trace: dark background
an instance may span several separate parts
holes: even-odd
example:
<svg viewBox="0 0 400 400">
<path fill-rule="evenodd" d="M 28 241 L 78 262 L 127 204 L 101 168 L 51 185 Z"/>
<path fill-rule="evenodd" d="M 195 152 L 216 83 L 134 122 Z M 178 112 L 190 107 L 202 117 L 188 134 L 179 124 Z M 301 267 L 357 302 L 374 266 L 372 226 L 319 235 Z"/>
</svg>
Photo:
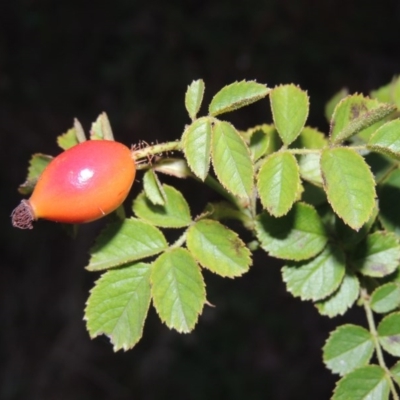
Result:
<svg viewBox="0 0 400 400">
<path fill-rule="evenodd" d="M 279 263 L 266 257 L 265 253 L 256 253 L 253 269 L 242 279 L 226 280 L 205 272 L 209 300 L 216 308 L 206 308 L 194 332 L 189 335 L 180 335 L 167 329 L 152 311 L 146 324 L 143 339 L 131 352 L 114 354 L 106 337 L 90 341 L 82 319 L 85 301 L 97 275 L 83 270 L 88 259 L 87 251 L 104 221 L 83 226 L 76 240 L 68 238 L 57 224 L 40 221 L 33 231 L 20 231 L 11 227 L 9 215 L 21 198 L 16 187 L 24 180 L 28 159 L 33 152 L 58 153 L 54 138 L 71 127 L 73 117 L 79 117 L 86 130 L 101 111 L 108 112 L 117 139 L 127 144 L 178 139 L 189 120 L 183 106 L 184 91 L 193 79 L 203 78 L 206 84 L 206 102 L 224 85 L 240 79 L 253 79 L 271 85 L 293 82 L 306 89 L 311 97 L 310 125 L 326 130 L 328 125 L 323 118 L 324 103 L 343 86 L 365 93 L 388 82 L 400 69 L 400 1 L 375 2 L 338 0 L 259 0 L 237 1 L 220 0 L 154 1 L 115 0 L 111 2 L 12 0 L 0 4 L 0 131 L 1 237 L 2 248 L 0 270 L 0 398 L 5 400 L 176 399 L 329 399 L 336 378 L 321 363 L 321 347 L 335 324 L 364 319 L 357 309 L 345 317 L 332 320 L 320 316 L 311 304 L 303 303 L 286 293 L 280 277 Z M 268 103 L 266 99 L 229 117 L 240 129 L 270 120 Z M 185 181 L 179 186 L 194 203 L 193 213 L 199 212 L 211 195 L 203 186 Z M 140 174 L 135 193 L 140 189 Z"/>
</svg>

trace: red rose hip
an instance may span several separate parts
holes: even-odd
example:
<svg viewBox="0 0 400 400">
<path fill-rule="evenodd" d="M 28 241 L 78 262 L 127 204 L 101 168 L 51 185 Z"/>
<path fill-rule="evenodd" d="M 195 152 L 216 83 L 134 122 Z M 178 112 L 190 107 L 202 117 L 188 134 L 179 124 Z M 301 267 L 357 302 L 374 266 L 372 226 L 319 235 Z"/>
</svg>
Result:
<svg viewBox="0 0 400 400">
<path fill-rule="evenodd" d="M 24 229 L 31 229 L 33 220 L 41 218 L 64 223 L 83 223 L 96 220 L 114 211 L 126 199 L 135 177 L 136 167 L 129 148 L 118 142 L 107 140 L 90 140 L 79 144 L 65 151 L 52 160 L 40 176 L 32 194 L 29 200 L 22 200 L 21 204 L 12 212 L 12 225 Z"/>
</svg>

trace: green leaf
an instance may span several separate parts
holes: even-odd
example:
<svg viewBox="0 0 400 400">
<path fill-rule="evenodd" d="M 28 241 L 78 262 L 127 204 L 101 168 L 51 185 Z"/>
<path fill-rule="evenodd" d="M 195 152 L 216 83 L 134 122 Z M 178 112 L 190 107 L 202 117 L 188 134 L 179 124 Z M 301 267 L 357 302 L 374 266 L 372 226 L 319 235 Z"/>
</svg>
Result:
<svg viewBox="0 0 400 400">
<path fill-rule="evenodd" d="M 326 205 L 327 203 L 326 195 L 323 189 L 304 181 L 303 186 L 303 191 L 301 195 L 301 198 L 303 202 L 307 203 L 316 207 L 320 206 L 324 204 Z"/>
<path fill-rule="evenodd" d="M 376 90 L 371 92 L 371 97 L 376 99 L 382 102 L 394 104 L 398 107 L 400 107 L 400 77 L 395 77 L 389 84 L 383 86 Z"/>
<path fill-rule="evenodd" d="M 216 221 L 204 219 L 197 222 L 189 228 L 187 235 L 187 247 L 196 260 L 204 267 L 217 274 L 224 277 L 232 277 L 240 276 L 249 270 L 251 263 L 251 254 L 249 250 L 235 232 Z"/>
<path fill-rule="evenodd" d="M 79 144 L 78 138 L 77 138 L 75 126 L 63 134 L 57 137 L 57 144 L 64 150 L 66 150 L 78 144 Z"/>
<path fill-rule="evenodd" d="M 301 186 L 299 171 L 296 159 L 291 153 L 285 152 L 277 152 L 267 157 L 259 171 L 257 179 L 257 185 L 262 205 L 267 209 L 269 213 L 276 217 L 284 216 L 291 208 L 293 204 L 299 197 Z"/>
<path fill-rule="evenodd" d="M 352 262 L 358 269 L 361 274 L 374 277 L 382 277 L 390 274 L 395 271 L 399 264 L 400 256 L 400 246 L 396 235 L 392 233 L 380 231 L 381 232 L 375 232 L 367 236 L 367 238 L 357 246 L 352 256 Z"/>
<path fill-rule="evenodd" d="M 394 379 L 399 386 L 400 386 L 400 361 L 398 361 L 390 370 L 394 378 Z"/>
<path fill-rule="evenodd" d="M 343 248 L 346 250 L 353 251 L 355 246 L 359 243 L 364 239 L 365 239 L 372 227 L 375 222 L 378 213 L 378 209 L 376 206 L 371 216 L 367 222 L 357 231 L 354 230 L 344 223 L 339 217 L 335 216 L 335 233 L 334 233 L 336 240 L 338 240 Z"/>
<path fill-rule="evenodd" d="M 396 107 L 392 105 L 379 103 L 377 100 L 368 98 L 361 95 L 352 95 L 345 98 L 339 102 L 335 109 L 332 117 L 330 133 L 330 140 L 332 144 L 338 144 L 356 134 L 366 138 L 374 131 L 376 130 L 377 126 L 371 127 L 379 122 L 383 123 L 385 118 L 396 110 Z"/>
<path fill-rule="evenodd" d="M 332 400 L 388 400 L 389 396 L 390 386 L 389 379 L 386 374 L 384 369 L 376 365 L 367 365 L 369 366 L 362 367 L 350 373 L 342 378 L 337 384 L 333 395 Z"/>
<path fill-rule="evenodd" d="M 144 174 L 143 179 L 143 187 L 147 197 L 152 204 L 157 205 L 165 205 L 166 199 L 166 195 L 162 185 L 158 178 L 157 174 L 151 169 Z"/>
<path fill-rule="evenodd" d="M 379 337 L 379 340 L 383 348 L 390 354 L 395 356 L 400 357 L 400 312 L 396 312 L 388 315 L 380 322 L 377 329 Z"/>
<path fill-rule="evenodd" d="M 380 127 L 371 137 L 368 143 L 368 148 L 373 151 L 380 152 L 384 154 L 394 158 L 400 161 L 400 120 L 398 119 L 388 122 Z"/>
<path fill-rule="evenodd" d="M 194 120 L 201 106 L 204 94 L 205 86 L 203 80 L 199 79 L 194 81 L 189 85 L 185 95 L 185 106 L 191 119 Z"/>
<path fill-rule="evenodd" d="M 385 229 L 393 232 L 400 237 L 400 207 L 398 207 L 397 199 L 400 198 L 400 170 L 396 169 L 389 174 L 387 178 L 379 187 L 379 207 L 380 211 L 378 217 Z"/>
<path fill-rule="evenodd" d="M 390 312 L 394 310 L 400 306 L 400 286 L 398 283 L 390 282 L 375 289 L 371 296 L 371 307 L 375 313 L 386 313 Z"/>
<path fill-rule="evenodd" d="M 91 339 L 103 334 L 109 337 L 114 347 L 114 351 L 122 349 L 127 350 L 133 347 L 141 338 L 144 324 L 148 311 L 150 303 L 150 265 L 143 263 L 135 263 L 126 267 L 118 269 L 111 270 L 103 274 L 91 291 L 85 311 L 85 318 L 87 322 L 87 326 Z"/>
<path fill-rule="evenodd" d="M 45 154 L 37 153 L 32 156 L 29 162 L 28 173 L 26 180 L 23 184 L 19 186 L 18 190 L 21 194 L 25 195 L 29 195 L 33 190 L 39 177 L 50 162 L 54 157 Z"/>
<path fill-rule="evenodd" d="M 153 265 L 151 275 L 153 303 L 161 319 L 168 327 L 184 333 L 190 332 L 194 328 L 206 300 L 205 295 L 205 285 L 199 267 L 194 259 L 188 251 L 182 248 L 175 248 L 164 253 L 156 259 Z"/>
<path fill-rule="evenodd" d="M 347 88 L 343 88 L 333 96 L 328 102 L 325 107 L 325 116 L 328 121 L 330 121 L 332 117 L 335 108 L 338 103 L 349 94 L 349 92 Z"/>
<path fill-rule="evenodd" d="M 325 364 L 333 373 L 337 373 L 343 376 L 344 375 L 358 368 L 368 364 L 374 351 L 374 344 L 372 336 L 370 332 L 360 326 L 350 324 L 346 324 L 339 327 L 332 333 L 323 348 L 323 359 Z"/>
<path fill-rule="evenodd" d="M 325 299 L 320 301 L 315 304 L 318 310 L 321 315 L 325 315 L 331 317 L 342 315 L 352 306 L 357 299 L 359 295 L 360 284 L 358 278 L 354 275 L 346 273 L 342 282 L 339 288 L 333 293 Z"/>
<path fill-rule="evenodd" d="M 243 81 L 239 82 L 235 82 L 221 89 L 213 98 L 209 106 L 209 115 L 216 116 L 223 113 L 230 112 L 253 103 L 265 97 L 269 94 L 270 90 L 266 85 L 251 81 Z"/>
<path fill-rule="evenodd" d="M 285 145 L 288 145 L 294 141 L 302 130 L 307 119 L 309 110 L 309 99 L 307 93 L 296 86 L 292 84 L 288 85 L 282 85 L 273 89 L 270 94 L 270 100 L 274 124 L 281 138 Z"/>
<path fill-rule="evenodd" d="M 212 159 L 215 172 L 221 184 L 233 194 L 243 198 L 248 198 L 252 194 L 253 184 L 253 167 L 249 150 L 241 136 L 230 123 L 223 121 L 217 121 L 214 126 L 212 138 Z"/>
<path fill-rule="evenodd" d="M 269 147 L 270 141 L 270 135 L 267 134 L 264 129 L 258 127 L 254 128 L 250 134 L 249 148 L 254 162 L 266 154 Z"/>
<path fill-rule="evenodd" d="M 168 185 L 163 185 L 163 191 L 166 197 L 166 201 L 165 205 L 155 205 L 149 201 L 144 192 L 140 193 L 134 201 L 133 204 L 133 210 L 136 216 L 154 225 L 169 228 L 179 228 L 187 226 L 191 223 L 190 209 L 185 199 L 181 193 L 173 187 Z"/>
<path fill-rule="evenodd" d="M 375 206 L 375 194 L 374 179 L 368 166 L 362 157 L 352 149 L 344 148 L 331 148 L 322 151 L 321 160 L 321 167 L 325 190 L 327 194 L 328 200 L 336 214 L 347 224 L 354 229 L 357 230 L 361 228 L 363 224 L 367 222 L 371 215 Z"/>
<path fill-rule="evenodd" d="M 91 271 L 96 271 L 118 266 L 158 254 L 167 248 L 167 243 L 162 233 L 155 227 L 145 222 L 133 218 L 110 224 L 101 232 L 90 252 L 91 256 L 87 269 Z"/>
<path fill-rule="evenodd" d="M 312 149 L 321 149 L 327 146 L 327 141 L 324 134 L 316 129 L 306 126 L 301 132 L 294 142 L 290 146 L 290 148 L 298 148 L 303 149 L 301 148 Z"/>
<path fill-rule="evenodd" d="M 155 172 L 159 172 L 164 174 L 182 179 L 193 176 L 185 160 L 181 158 L 163 158 L 160 160 L 156 162 L 158 163 L 153 164 L 152 168 Z"/>
<path fill-rule="evenodd" d="M 197 177 L 204 181 L 209 171 L 211 146 L 211 124 L 208 117 L 204 117 L 198 119 L 186 128 L 182 140 L 184 153 L 190 168 Z"/>
<path fill-rule="evenodd" d="M 324 248 L 327 242 L 327 238 L 323 224 L 317 212 L 312 206 L 302 203 L 296 203 L 290 212 L 285 217 L 276 218 L 270 215 L 266 212 L 262 213 L 257 220 L 256 229 L 257 236 L 262 248 L 272 256 L 279 258 L 298 261 L 308 259 L 316 255 Z"/>
<path fill-rule="evenodd" d="M 333 246 L 328 246 L 321 253 L 311 260 L 300 262 L 292 262 L 283 267 L 282 271 L 284 283 L 286 281 L 287 290 L 297 297 L 299 297 L 303 300 L 320 300 L 325 298 L 337 290 L 343 280 L 345 273 L 345 258 L 344 254 L 340 249 Z"/>
<path fill-rule="evenodd" d="M 311 183 L 317 186 L 323 187 L 323 182 L 320 163 L 321 154 L 315 153 L 310 153 L 312 154 L 307 154 L 299 156 L 299 160 L 298 162 L 300 175 L 302 179 Z"/>
<path fill-rule="evenodd" d="M 97 119 L 92 125 L 90 133 L 90 139 L 93 140 L 114 140 L 112 129 L 107 115 L 104 111 L 103 113 L 101 113 Z"/>
</svg>

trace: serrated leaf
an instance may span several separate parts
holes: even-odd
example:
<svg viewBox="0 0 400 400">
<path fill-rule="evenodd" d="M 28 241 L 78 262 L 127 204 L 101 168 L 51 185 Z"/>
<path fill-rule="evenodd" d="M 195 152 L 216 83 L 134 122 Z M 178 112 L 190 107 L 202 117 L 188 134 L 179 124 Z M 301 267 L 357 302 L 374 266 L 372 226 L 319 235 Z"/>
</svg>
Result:
<svg viewBox="0 0 400 400">
<path fill-rule="evenodd" d="M 152 204 L 157 205 L 165 205 L 166 199 L 166 195 L 164 191 L 163 187 L 156 174 L 151 168 L 144 174 L 143 179 L 143 186 L 146 196 Z"/>
<path fill-rule="evenodd" d="M 76 134 L 76 130 L 75 127 L 73 127 L 63 134 L 58 136 L 57 139 L 57 144 L 64 150 L 66 150 L 78 144 L 79 142 L 78 138 Z"/>
<path fill-rule="evenodd" d="M 395 77 L 390 83 L 375 90 L 371 92 L 371 97 L 380 100 L 378 101 L 394 104 L 398 107 L 400 107 L 400 77 Z"/>
<path fill-rule="evenodd" d="M 370 150 L 383 153 L 384 154 L 394 158 L 400 161 L 400 118 L 392 121 L 388 122 L 380 127 L 370 138 L 367 146 Z"/>
<path fill-rule="evenodd" d="M 374 351 L 374 344 L 372 336 L 370 332 L 364 328 L 357 325 L 347 324 L 339 327 L 333 332 L 331 334 L 323 348 L 323 359 L 325 364 L 333 373 L 337 373 L 342 376 L 358 368 L 368 364 Z"/>
<path fill-rule="evenodd" d="M 283 279 L 287 286 L 287 290 L 295 296 L 299 297 L 303 300 L 320 300 L 325 298 L 337 290 L 343 280 L 345 273 L 345 258 L 344 254 L 340 249 L 333 246 L 329 246 L 314 258 L 310 260 L 301 262 L 291 262 L 282 268 Z"/>
<path fill-rule="evenodd" d="M 377 329 L 379 337 L 379 340 L 383 348 L 390 354 L 395 356 L 400 357 L 400 312 L 396 312 L 388 315 L 380 322 Z"/>
<path fill-rule="evenodd" d="M 230 123 L 223 121 L 219 121 L 214 124 L 212 139 L 212 160 L 215 172 L 221 184 L 233 194 L 243 198 L 247 198 L 251 195 L 253 187 L 253 167 L 249 150 L 244 141 L 237 131 Z"/>
<path fill-rule="evenodd" d="M 337 104 L 344 98 L 349 94 L 349 92 L 347 88 L 343 88 L 338 92 L 329 100 L 325 106 L 325 116 L 328 122 L 331 120 L 334 110 Z"/>
<path fill-rule="evenodd" d="M 185 95 L 185 106 L 190 118 L 194 120 L 201 106 L 204 94 L 205 86 L 203 80 L 199 79 L 194 81 L 189 85 Z"/>
<path fill-rule="evenodd" d="M 389 379 L 386 374 L 384 369 L 376 365 L 369 365 L 364 367 L 359 368 L 340 379 L 337 384 L 333 395 L 332 400 L 388 400 L 390 388 L 389 383 Z"/>
<path fill-rule="evenodd" d="M 339 315 L 343 315 L 354 303 L 357 299 L 359 295 L 360 284 L 358 278 L 354 275 L 346 273 L 342 282 L 338 289 L 324 300 L 319 301 L 315 304 L 320 314 L 328 316 L 332 318 Z"/>
<path fill-rule="evenodd" d="M 161 319 L 168 327 L 184 333 L 190 332 L 194 328 L 206 300 L 205 295 L 205 285 L 199 267 L 194 259 L 188 251 L 182 248 L 176 248 L 166 252 L 159 256 L 153 264 L 151 275 L 153 303 Z"/>
<path fill-rule="evenodd" d="M 98 117 L 96 121 L 92 124 L 90 132 L 90 139 L 93 140 L 114 140 L 114 138 L 112 130 L 107 114 L 103 111 Z"/>
<path fill-rule="evenodd" d="M 234 277 L 243 275 L 249 269 L 251 262 L 251 253 L 237 234 L 220 223 L 212 220 L 204 219 L 197 222 L 189 228 L 187 235 L 187 247 L 191 253 L 202 266 L 219 275 L 225 277 Z"/>
<path fill-rule="evenodd" d="M 324 134 L 316 129 L 306 126 L 300 133 L 300 134 L 296 139 L 290 146 L 290 148 L 298 148 L 303 149 L 301 148 L 312 149 L 321 149 L 327 146 L 327 140 Z"/>
<path fill-rule="evenodd" d="M 400 386 L 400 361 L 398 361 L 390 370 L 392 375 L 394 378 L 397 384 Z"/>
<path fill-rule="evenodd" d="M 367 222 L 371 215 L 375 206 L 375 186 L 374 179 L 368 166 L 362 157 L 352 149 L 344 148 L 330 148 L 322 151 L 321 160 L 321 167 L 325 190 L 327 194 L 328 200 L 336 214 L 347 224 L 354 229 L 357 230 L 361 228 L 363 224 Z"/>
<path fill-rule="evenodd" d="M 296 86 L 292 84 L 279 86 L 273 89 L 270 94 L 270 101 L 274 124 L 281 138 L 285 145 L 291 144 L 297 137 L 303 128 L 308 116 L 309 108 L 309 99 L 307 93 Z"/>
<path fill-rule="evenodd" d="M 108 271 L 102 275 L 91 291 L 85 310 L 85 318 L 87 322 L 87 326 L 91 339 L 103 334 L 109 337 L 114 347 L 114 352 L 122 349 L 127 350 L 133 347 L 141 338 L 144 324 L 150 304 L 150 265 L 143 263 L 135 263 L 125 267 Z"/>
<path fill-rule="evenodd" d="M 179 228 L 187 226 L 191 223 L 191 218 L 189 206 L 182 194 L 178 190 L 171 186 L 167 185 L 163 185 L 163 190 L 166 197 L 166 202 L 164 206 L 151 203 L 144 192 L 140 193 L 134 201 L 133 204 L 133 210 L 136 216 L 154 225 L 169 228 Z"/>
<path fill-rule="evenodd" d="M 167 243 L 161 231 L 155 227 L 143 221 L 132 218 L 110 224 L 101 232 L 90 252 L 91 255 L 89 264 L 86 268 L 91 271 L 96 271 L 118 266 L 148 257 L 159 253 L 167 248 Z"/>
<path fill-rule="evenodd" d="M 285 215 L 291 208 L 296 199 L 299 197 L 301 185 L 299 171 L 296 159 L 291 153 L 285 152 L 277 152 L 266 158 L 259 171 L 257 178 L 257 185 L 262 205 L 272 216 L 279 217 Z"/>
<path fill-rule="evenodd" d="M 183 150 L 189 166 L 193 173 L 202 180 L 204 180 L 208 174 L 210 162 L 211 144 L 211 125 L 209 117 L 204 117 L 198 119 L 186 128 L 182 138 Z"/>
<path fill-rule="evenodd" d="M 256 224 L 256 232 L 262 248 L 272 256 L 279 258 L 298 261 L 308 259 L 319 253 L 325 246 L 327 242 L 327 236 L 322 222 L 317 212 L 312 206 L 302 203 L 296 203 L 290 212 L 285 217 L 276 218 L 265 212 L 260 215 Z"/>
<path fill-rule="evenodd" d="M 395 270 L 399 264 L 400 256 L 400 246 L 397 238 L 395 234 L 381 231 L 382 232 L 375 232 L 367 236 L 366 240 L 360 243 L 355 250 L 352 256 L 352 262 L 357 268 L 360 273 L 367 276 L 378 277 L 382 277 L 390 274 L 395 271 Z"/>
<path fill-rule="evenodd" d="M 377 100 L 368 98 L 361 95 L 352 95 L 345 98 L 338 103 L 334 111 L 331 122 L 330 137 L 331 144 L 337 144 L 347 139 L 356 134 L 362 135 L 366 139 L 378 126 L 374 125 L 380 122 L 384 123 L 384 119 L 396 110 L 396 106 L 380 103 Z M 373 129 L 368 129 L 373 126 Z"/>
<path fill-rule="evenodd" d="M 320 163 L 321 155 L 320 153 L 311 153 L 309 154 L 301 155 L 298 162 L 300 175 L 302 179 L 307 181 L 317 186 L 323 187 L 323 182 Z"/>
<path fill-rule="evenodd" d="M 390 312 L 394 310 L 400 306 L 400 286 L 398 283 L 390 282 L 375 289 L 371 296 L 371 308 L 377 313 L 386 313 Z"/>
<path fill-rule="evenodd" d="M 209 106 L 209 115 L 216 116 L 223 113 L 230 112 L 253 103 L 265 97 L 269 94 L 270 90 L 266 85 L 251 81 L 243 81 L 239 82 L 235 82 L 221 89 L 213 98 Z"/>
<path fill-rule="evenodd" d="M 270 136 L 263 129 L 259 128 L 254 128 L 250 134 L 249 147 L 252 156 L 253 162 L 265 155 L 268 149 L 270 141 Z"/>
<path fill-rule="evenodd" d="M 396 169 L 389 174 L 387 178 L 379 187 L 379 207 L 380 211 L 378 217 L 385 229 L 393 232 L 400 237 L 400 207 L 398 206 L 397 199 L 400 198 L 400 170 Z"/>
<path fill-rule="evenodd" d="M 29 195 L 33 190 L 39 177 L 44 170 L 53 158 L 52 156 L 47 155 L 39 153 L 35 153 L 31 158 L 29 162 L 28 173 L 27 177 L 25 182 L 19 186 L 18 190 L 21 194 L 25 195 Z"/>
</svg>

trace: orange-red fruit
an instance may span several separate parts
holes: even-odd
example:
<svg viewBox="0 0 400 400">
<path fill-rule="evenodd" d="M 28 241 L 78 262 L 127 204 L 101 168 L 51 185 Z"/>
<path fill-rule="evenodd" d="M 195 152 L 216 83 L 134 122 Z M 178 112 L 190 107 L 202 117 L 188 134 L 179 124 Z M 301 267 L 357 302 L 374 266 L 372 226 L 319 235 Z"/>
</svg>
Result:
<svg viewBox="0 0 400 400">
<path fill-rule="evenodd" d="M 115 210 L 126 198 L 135 178 L 136 167 L 129 148 L 118 142 L 106 140 L 90 140 L 79 144 L 65 151 L 52 160 L 41 175 L 29 200 L 23 200 L 19 206 L 13 211 L 12 216 L 13 225 L 20 228 L 32 228 L 32 221 L 41 218 L 64 223 L 83 223 L 92 221 L 100 218 Z"/>
</svg>

